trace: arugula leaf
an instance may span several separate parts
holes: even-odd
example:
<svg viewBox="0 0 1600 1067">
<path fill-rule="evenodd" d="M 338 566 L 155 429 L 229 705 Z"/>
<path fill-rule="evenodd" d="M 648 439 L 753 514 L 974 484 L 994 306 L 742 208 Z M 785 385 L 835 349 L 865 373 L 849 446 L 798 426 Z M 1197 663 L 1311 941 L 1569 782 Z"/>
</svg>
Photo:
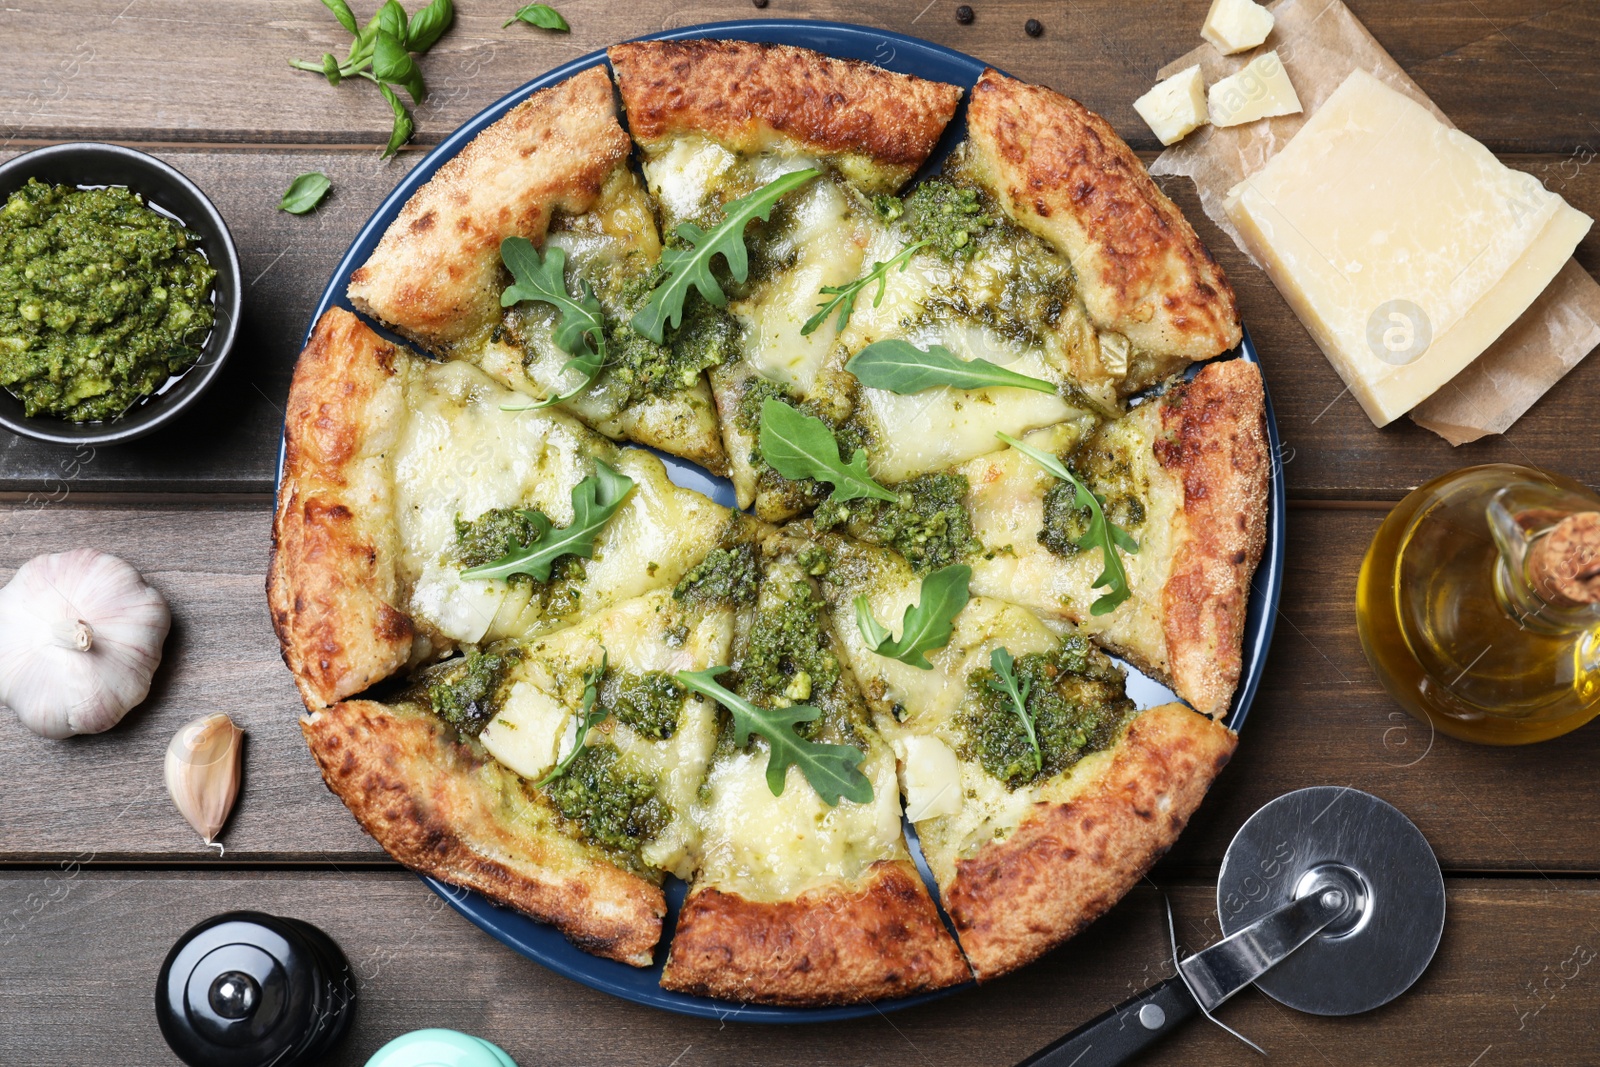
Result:
<svg viewBox="0 0 1600 1067">
<path fill-rule="evenodd" d="M 355 17 L 345 0 L 321 0 L 325 7 L 332 12 L 341 25 L 349 32 L 353 34 L 357 33 L 357 25 Z"/>
<path fill-rule="evenodd" d="M 597 707 L 598 687 L 608 667 L 608 651 L 602 647 L 602 662 L 598 667 L 585 671 L 583 678 L 585 685 L 578 714 L 578 729 L 573 747 L 556 765 L 549 773 L 536 783 L 536 787 L 543 787 L 562 777 L 585 748 L 585 740 L 590 730 L 599 725 L 609 716 L 606 709 Z"/>
<path fill-rule="evenodd" d="M 556 530 L 547 517 L 535 510 L 521 513 L 535 524 L 539 533 L 525 545 L 509 545 L 506 555 L 489 563 L 461 571 L 464 579 L 505 579 L 518 574 L 525 574 L 541 582 L 549 580 L 552 566 L 559 557 L 570 555 L 593 558 L 595 540 L 605 524 L 620 507 L 634 484 L 632 480 L 600 460 L 595 474 L 584 478 L 571 491 L 573 519 L 570 525 Z"/>
<path fill-rule="evenodd" d="M 784 477 L 793 480 L 812 478 L 830 483 L 834 487 L 830 499 L 841 502 L 866 497 L 895 502 L 899 496 L 874 481 L 867 469 L 865 450 L 858 448 L 848 463 L 841 460 L 839 446 L 833 433 L 821 419 L 804 414 L 780 400 L 769 397 L 762 404 L 759 431 L 759 451 L 766 463 Z"/>
<path fill-rule="evenodd" d="M 570 32 L 570 26 L 558 11 L 544 3 L 533 3 L 521 8 L 501 26 L 504 28 L 519 20 L 533 26 L 558 32 Z"/>
<path fill-rule="evenodd" d="M 691 245 L 689 249 L 663 248 L 660 263 L 668 272 L 665 280 L 657 287 L 631 321 L 632 328 L 657 344 L 664 344 L 666 327 L 676 328 L 682 321 L 684 303 L 692 286 L 710 303 L 720 308 L 727 304 L 727 298 L 711 269 L 715 256 L 722 255 L 734 280 L 742 283 L 748 275 L 748 259 L 743 237 L 746 226 L 755 219 L 767 220 L 779 198 L 821 173 L 813 168 L 788 173 L 727 205 L 723 219 L 709 233 L 693 223 L 680 224 L 675 231 Z"/>
<path fill-rule="evenodd" d="M 1015 663 L 1010 651 L 1002 646 L 992 650 L 990 660 L 991 669 L 999 679 L 999 684 L 992 680 L 987 683 L 993 691 L 1008 697 L 1012 709 L 1019 719 L 1025 731 L 1033 756 L 1034 774 L 1038 774 L 1042 768 L 1042 754 L 1037 737 L 1034 720 L 1026 704 L 1032 684 L 1025 679 L 1019 680 L 1015 672 Z"/>
<path fill-rule="evenodd" d="M 869 803 L 873 797 L 872 783 L 858 770 L 865 754 L 855 746 L 826 744 L 806 740 L 795 731 L 796 724 L 815 720 L 822 714 L 814 707 L 798 705 L 783 709 L 764 709 L 738 696 L 715 680 L 731 668 L 717 665 L 698 672 L 680 671 L 676 674 L 677 683 L 724 706 L 732 713 L 736 744 L 746 745 L 752 732 L 761 735 L 770 745 L 765 778 L 772 796 L 782 796 L 788 767 L 798 765 L 809 784 L 827 805 L 836 807 L 841 797 L 857 803 Z"/>
<path fill-rule="evenodd" d="M 1107 587 L 1107 592 L 1094 601 L 1090 614 L 1097 616 L 1111 612 L 1131 596 L 1125 569 L 1115 550 L 1117 546 L 1130 554 L 1138 553 L 1139 545 L 1127 532 L 1106 518 L 1100 499 L 1055 456 L 1032 447 L 1001 432 L 996 437 L 1024 454 L 1053 475 L 1072 484 L 1075 490 L 1075 504 L 1090 511 L 1090 526 L 1075 543 L 1082 549 L 1101 548 L 1103 556 L 1103 570 L 1093 583 L 1092 588 Z"/>
<path fill-rule="evenodd" d="M 572 356 L 562 369 L 579 371 L 584 380 L 568 393 L 553 395 L 531 406 L 502 405 L 502 411 L 536 410 L 570 399 L 588 387 L 603 368 L 606 356 L 604 321 L 601 305 L 587 281 L 580 281 L 582 297 L 574 299 L 567 290 L 564 276 L 566 252 L 558 247 L 551 247 L 542 255 L 525 237 L 508 237 L 501 242 L 501 259 L 515 280 L 501 294 L 501 306 L 509 307 L 523 300 L 548 303 L 556 308 L 561 317 L 551 336 L 557 347 Z"/>
<path fill-rule="evenodd" d="M 293 180 L 280 201 L 279 209 L 292 214 L 304 214 L 314 209 L 322 200 L 330 189 L 332 183 L 326 175 L 320 172 L 310 172 L 299 175 Z"/>
<path fill-rule="evenodd" d="M 408 46 L 412 52 L 425 53 L 453 23 L 455 13 L 452 0 L 433 0 L 428 5 L 410 18 L 406 34 Z"/>
<path fill-rule="evenodd" d="M 966 565 L 949 565 L 931 573 L 922 581 L 918 604 L 906 607 L 903 615 L 900 638 L 892 640 L 890 631 L 878 623 L 865 596 L 856 596 L 854 603 L 858 626 L 867 644 L 875 653 L 924 670 L 933 669 L 925 653 L 945 647 L 951 639 L 954 620 L 968 603 L 971 568 Z"/>
<path fill-rule="evenodd" d="M 837 330 L 842 331 L 852 314 L 858 295 L 875 280 L 879 287 L 873 301 L 873 307 L 879 306 L 885 294 L 888 274 L 897 263 L 901 272 L 906 269 L 913 253 L 932 243 L 932 239 L 924 239 L 907 245 L 887 262 L 875 262 L 866 274 L 855 281 L 842 285 L 821 287 L 822 295 L 832 295 L 833 299 L 819 305 L 819 310 L 802 325 L 801 335 L 809 335 L 819 328 L 837 307 L 838 311 Z"/>
<path fill-rule="evenodd" d="M 933 387 L 946 386 L 968 390 L 992 387 L 1013 387 L 1053 394 L 1058 390 L 1054 383 L 1012 371 L 980 358 L 964 362 L 943 346 L 931 345 L 925 352 L 902 338 L 874 342 L 864 347 L 845 365 L 864 385 L 904 395 L 914 394 Z"/>
</svg>

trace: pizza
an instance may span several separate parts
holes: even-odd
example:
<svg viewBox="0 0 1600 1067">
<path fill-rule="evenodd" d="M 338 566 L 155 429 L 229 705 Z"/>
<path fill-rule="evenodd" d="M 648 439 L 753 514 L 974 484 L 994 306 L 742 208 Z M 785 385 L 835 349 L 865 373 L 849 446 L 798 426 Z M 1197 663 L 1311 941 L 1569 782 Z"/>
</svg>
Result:
<svg viewBox="0 0 1600 1067">
<path fill-rule="evenodd" d="M 1062 943 L 1113 905 L 1171 845 L 1232 753 L 1237 737 L 1222 723 L 1238 684 L 1249 585 L 1265 544 L 1269 469 L 1263 384 L 1255 364 L 1227 357 L 1242 337 L 1232 289 L 1189 225 L 1103 120 L 1065 96 L 988 71 L 970 91 L 792 47 L 692 39 L 616 45 L 600 65 L 531 96 L 481 132 L 409 199 L 335 307 L 314 324 L 291 385 L 267 595 L 283 653 L 307 708 L 301 727 L 327 785 L 396 860 L 548 923 L 595 956 L 661 969 L 664 988 L 745 1003 L 820 1005 L 888 999 L 1000 976 Z M 1125 664 L 1169 685 L 1177 701 L 1143 709 L 1127 696 Z M 689 463 L 732 482 L 735 508 L 690 486 Z M 667 878 L 690 884 L 671 937 L 664 940 Z M 967 136 L 924 176 L 964 101 Z M 913 825 L 932 880 L 918 873 L 905 825 Z"/>
</svg>

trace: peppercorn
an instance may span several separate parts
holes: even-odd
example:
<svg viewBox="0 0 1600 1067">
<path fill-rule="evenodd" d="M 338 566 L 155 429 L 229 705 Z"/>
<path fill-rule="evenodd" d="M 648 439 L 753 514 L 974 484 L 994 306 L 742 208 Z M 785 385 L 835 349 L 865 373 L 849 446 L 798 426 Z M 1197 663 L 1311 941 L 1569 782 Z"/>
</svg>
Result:
<svg viewBox="0 0 1600 1067">
<path fill-rule="evenodd" d="M 1041 22 L 1036 19 L 1029 19 L 1025 24 L 1025 31 L 1029 37 L 1038 37 L 1042 35 L 1044 28 Z"/>
<path fill-rule="evenodd" d="M 753 4 L 755 8 L 765 10 L 768 6 L 770 0 L 752 0 Z"/>
<path fill-rule="evenodd" d="M 974 20 L 974 13 L 972 8 L 968 5 L 963 4 L 956 8 L 955 15 L 957 22 L 963 25 L 970 25 Z"/>
</svg>

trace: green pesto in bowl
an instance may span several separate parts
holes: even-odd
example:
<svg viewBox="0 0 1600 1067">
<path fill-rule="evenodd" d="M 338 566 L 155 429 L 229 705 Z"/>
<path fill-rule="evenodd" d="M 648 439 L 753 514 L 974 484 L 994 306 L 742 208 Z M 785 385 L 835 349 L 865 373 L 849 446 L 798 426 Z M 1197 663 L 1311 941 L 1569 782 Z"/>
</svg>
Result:
<svg viewBox="0 0 1600 1067">
<path fill-rule="evenodd" d="M 199 249 L 199 237 L 176 220 L 147 206 L 136 193 L 121 187 L 82 189 L 30 180 L 0 207 L 0 383 L 23 403 L 26 416 L 54 415 L 76 423 L 113 419 L 196 362 L 214 322 L 212 293 L 216 272 Z"/>
</svg>

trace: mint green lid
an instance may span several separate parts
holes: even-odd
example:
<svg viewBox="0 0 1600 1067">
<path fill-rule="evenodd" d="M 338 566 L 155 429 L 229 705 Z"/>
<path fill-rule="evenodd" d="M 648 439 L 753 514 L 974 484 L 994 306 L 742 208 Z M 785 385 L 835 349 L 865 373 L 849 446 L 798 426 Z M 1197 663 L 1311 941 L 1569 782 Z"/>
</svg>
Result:
<svg viewBox="0 0 1600 1067">
<path fill-rule="evenodd" d="M 455 1030 L 434 1028 L 415 1031 L 396 1038 L 379 1049 L 367 1062 L 366 1067 L 518 1067 L 502 1049 L 487 1041 Z"/>
</svg>

